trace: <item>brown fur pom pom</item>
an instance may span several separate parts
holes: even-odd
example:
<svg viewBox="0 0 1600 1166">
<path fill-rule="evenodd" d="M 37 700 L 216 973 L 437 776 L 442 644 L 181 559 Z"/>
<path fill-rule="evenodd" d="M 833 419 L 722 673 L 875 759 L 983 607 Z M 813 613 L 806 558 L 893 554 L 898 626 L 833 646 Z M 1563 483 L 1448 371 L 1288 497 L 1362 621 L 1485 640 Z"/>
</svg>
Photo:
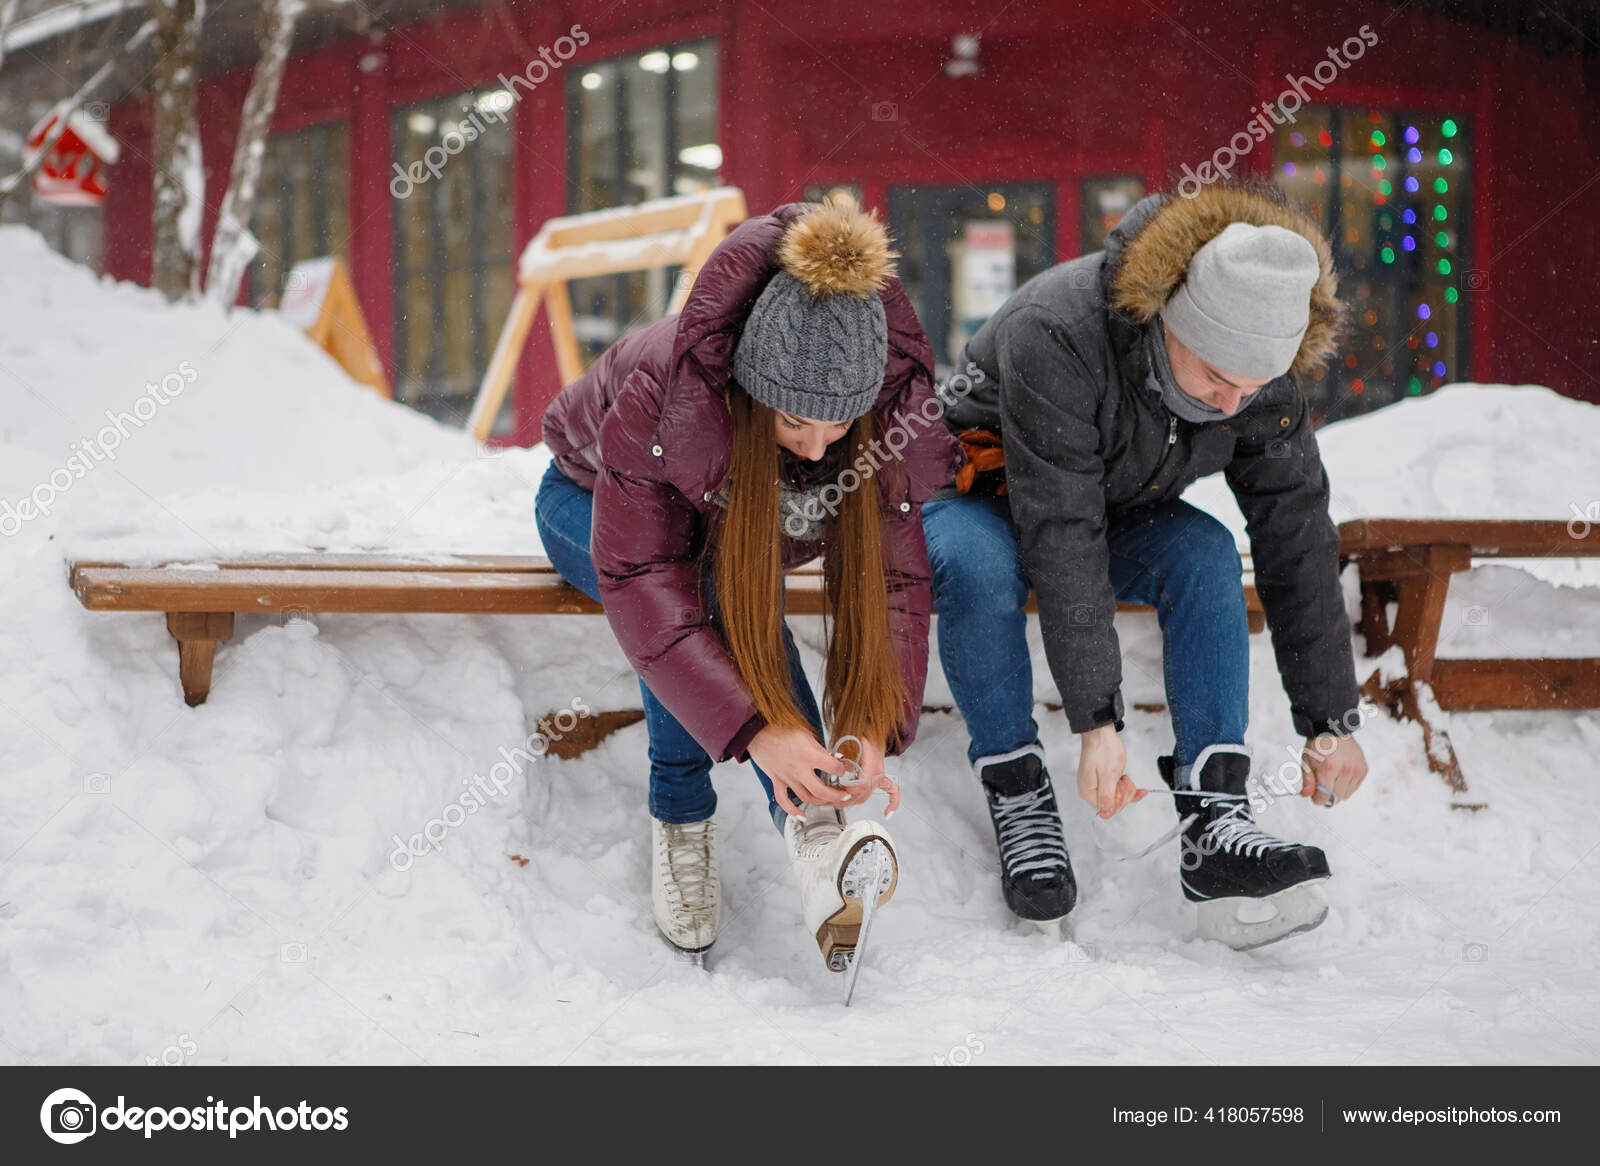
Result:
<svg viewBox="0 0 1600 1166">
<path fill-rule="evenodd" d="M 881 289 L 894 274 L 895 253 L 890 250 L 886 230 L 876 219 L 853 206 L 828 202 L 810 211 L 789 226 L 779 246 L 778 256 L 785 270 L 805 284 L 814 295 L 851 294 L 864 298 Z"/>
</svg>

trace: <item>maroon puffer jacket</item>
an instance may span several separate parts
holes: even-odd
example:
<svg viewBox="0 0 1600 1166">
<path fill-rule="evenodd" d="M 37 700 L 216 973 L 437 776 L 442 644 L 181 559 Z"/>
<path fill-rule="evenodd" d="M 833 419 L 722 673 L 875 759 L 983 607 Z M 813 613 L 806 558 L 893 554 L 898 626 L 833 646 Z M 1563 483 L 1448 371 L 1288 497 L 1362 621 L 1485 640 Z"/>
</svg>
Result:
<svg viewBox="0 0 1600 1166">
<path fill-rule="evenodd" d="M 799 202 L 747 221 L 732 231 L 704 264 L 682 312 L 622 337 L 556 398 L 544 418 L 544 436 L 562 473 L 595 494 L 592 553 L 606 615 L 624 652 L 646 684 L 715 760 L 744 759 L 749 741 L 765 725 L 721 635 L 699 611 L 701 552 L 720 510 L 712 497 L 730 474 L 732 428 L 722 393 L 732 377 L 732 352 L 754 302 L 777 269 L 776 249 L 787 225 L 811 208 Z M 908 697 L 902 738 L 888 743 L 892 753 L 903 750 L 914 736 L 925 682 L 931 602 L 930 574 L 920 515 L 921 503 L 950 481 L 962 460 L 960 448 L 937 417 L 930 344 L 900 283 L 893 279 L 881 293 L 887 319 L 888 353 L 884 382 L 875 406 L 881 434 L 895 424 L 914 435 L 902 449 L 900 463 L 873 479 L 882 491 L 891 627 Z M 814 558 L 821 547 L 783 538 L 785 570 Z"/>
</svg>

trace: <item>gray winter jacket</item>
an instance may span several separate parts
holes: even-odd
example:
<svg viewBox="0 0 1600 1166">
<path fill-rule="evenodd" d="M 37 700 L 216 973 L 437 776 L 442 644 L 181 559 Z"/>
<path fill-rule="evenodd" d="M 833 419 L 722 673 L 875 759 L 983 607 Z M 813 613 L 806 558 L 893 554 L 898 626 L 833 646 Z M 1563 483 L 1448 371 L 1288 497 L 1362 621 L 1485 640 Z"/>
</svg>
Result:
<svg viewBox="0 0 1600 1166">
<path fill-rule="evenodd" d="M 1340 316 L 1330 250 L 1314 222 L 1266 188 L 1213 185 L 1192 199 L 1153 195 L 1134 206 L 1108 238 L 1106 249 L 1058 265 L 1027 282 L 970 340 L 956 367 L 974 365 L 983 372 L 970 392 L 949 404 L 945 420 L 953 432 L 983 428 L 1002 436 L 1005 482 L 1025 567 L 1035 590 L 1047 656 L 1071 728 L 1077 733 L 1122 720 L 1121 665 L 1109 571 L 1107 520 L 1141 506 L 1174 499 L 1200 477 L 1222 470 L 1247 521 L 1255 578 L 1298 733 L 1348 732 L 1358 700 L 1348 621 L 1339 580 L 1338 535 L 1328 513 L 1329 485 L 1298 381 L 1321 366 L 1337 347 Z M 1148 357 L 1142 333 L 1184 275 L 1195 251 L 1232 221 L 1280 224 L 1309 238 L 1323 260 L 1323 275 L 1313 292 L 1311 324 L 1291 372 L 1266 384 L 1233 418 L 1198 425 L 1176 418 L 1147 387 Z"/>
</svg>

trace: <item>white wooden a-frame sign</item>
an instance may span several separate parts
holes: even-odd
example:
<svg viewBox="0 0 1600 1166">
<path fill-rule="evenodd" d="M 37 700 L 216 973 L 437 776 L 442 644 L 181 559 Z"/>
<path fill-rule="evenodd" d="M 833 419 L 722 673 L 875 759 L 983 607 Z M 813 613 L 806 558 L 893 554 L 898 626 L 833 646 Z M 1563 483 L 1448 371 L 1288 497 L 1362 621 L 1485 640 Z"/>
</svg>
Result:
<svg viewBox="0 0 1600 1166">
<path fill-rule="evenodd" d="M 481 442 L 487 440 L 541 301 L 547 311 L 562 385 L 574 380 L 583 372 L 567 285 L 570 279 L 674 266 L 682 267 L 667 310 L 669 314 L 681 310 L 698 271 L 729 229 L 748 217 L 742 191 L 729 186 L 697 194 L 661 199 L 630 206 L 555 218 L 546 221 L 525 249 L 518 264 L 518 291 L 477 395 L 466 429 Z"/>
</svg>

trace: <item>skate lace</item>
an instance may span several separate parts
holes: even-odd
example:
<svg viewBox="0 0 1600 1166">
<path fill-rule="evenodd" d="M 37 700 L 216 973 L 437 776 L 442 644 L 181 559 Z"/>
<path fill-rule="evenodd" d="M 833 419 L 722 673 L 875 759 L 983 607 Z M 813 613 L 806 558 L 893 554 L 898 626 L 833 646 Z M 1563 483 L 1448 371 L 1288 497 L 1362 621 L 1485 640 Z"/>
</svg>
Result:
<svg viewBox="0 0 1600 1166">
<path fill-rule="evenodd" d="M 844 825 L 831 816 L 821 818 L 809 818 L 800 825 L 796 842 L 796 851 L 799 858 L 806 859 L 816 858 L 842 834 Z"/>
<path fill-rule="evenodd" d="M 1046 785 L 1016 796 L 995 795 L 994 808 L 999 848 L 1008 868 L 1015 875 L 1066 869 L 1068 861 L 1059 815 L 1051 804 L 1050 787 Z"/>
<path fill-rule="evenodd" d="M 1259 857 L 1269 851 L 1292 849 L 1294 845 L 1262 830 L 1249 815 L 1248 802 L 1237 801 L 1202 830 L 1203 843 L 1208 841 L 1212 848 L 1244 857 Z"/>
<path fill-rule="evenodd" d="M 710 910 L 712 906 L 711 886 L 713 879 L 713 821 L 708 819 L 698 823 L 666 824 L 662 834 L 662 848 L 668 869 L 667 894 L 674 905 L 691 912 Z"/>
</svg>

